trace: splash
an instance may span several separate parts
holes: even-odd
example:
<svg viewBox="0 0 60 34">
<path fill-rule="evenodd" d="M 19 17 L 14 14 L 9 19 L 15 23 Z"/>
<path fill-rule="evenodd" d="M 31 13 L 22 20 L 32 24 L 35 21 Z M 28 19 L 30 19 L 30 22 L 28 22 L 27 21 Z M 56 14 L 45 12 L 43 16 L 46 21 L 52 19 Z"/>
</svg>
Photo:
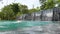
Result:
<svg viewBox="0 0 60 34">
<path fill-rule="evenodd" d="M 15 23 L 21 23 L 23 21 L 19 20 Z"/>
</svg>

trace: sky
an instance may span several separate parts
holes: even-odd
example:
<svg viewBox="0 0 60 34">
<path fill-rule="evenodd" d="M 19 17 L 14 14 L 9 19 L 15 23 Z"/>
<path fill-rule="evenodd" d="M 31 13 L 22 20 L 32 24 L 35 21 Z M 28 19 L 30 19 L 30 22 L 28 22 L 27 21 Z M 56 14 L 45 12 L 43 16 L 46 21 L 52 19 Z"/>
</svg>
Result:
<svg viewBox="0 0 60 34">
<path fill-rule="evenodd" d="M 0 9 L 7 5 L 8 5 L 12 3 L 15 2 L 14 3 L 19 3 L 25 5 L 29 6 L 28 7 L 28 9 L 29 9 L 33 8 L 33 4 L 35 9 L 36 7 L 40 6 L 39 1 L 40 0 L 17 0 L 14 2 L 15 1 L 13 0 L 2 0 L 4 1 L 0 1 Z"/>
</svg>

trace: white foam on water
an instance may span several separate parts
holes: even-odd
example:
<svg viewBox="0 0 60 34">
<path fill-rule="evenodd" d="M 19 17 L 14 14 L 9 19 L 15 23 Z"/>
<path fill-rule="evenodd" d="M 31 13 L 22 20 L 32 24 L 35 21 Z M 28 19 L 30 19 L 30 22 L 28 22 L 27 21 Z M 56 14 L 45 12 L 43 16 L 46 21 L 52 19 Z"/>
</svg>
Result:
<svg viewBox="0 0 60 34">
<path fill-rule="evenodd" d="M 23 22 L 18 20 L 14 22 L 11 23 L 19 23 Z"/>
<path fill-rule="evenodd" d="M 21 23 L 23 21 L 19 20 L 16 22 L 14 23 Z"/>
<path fill-rule="evenodd" d="M 22 21 L 18 21 L 16 22 L 20 22 Z"/>
<path fill-rule="evenodd" d="M 0 28 L 8 28 L 5 26 L 0 26 Z"/>
</svg>

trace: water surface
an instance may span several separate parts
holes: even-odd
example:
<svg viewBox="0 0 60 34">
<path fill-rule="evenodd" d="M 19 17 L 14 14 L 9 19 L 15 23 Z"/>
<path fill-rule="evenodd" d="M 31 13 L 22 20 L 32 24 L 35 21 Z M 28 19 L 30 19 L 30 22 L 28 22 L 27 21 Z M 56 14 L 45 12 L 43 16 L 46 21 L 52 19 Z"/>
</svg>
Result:
<svg viewBox="0 0 60 34">
<path fill-rule="evenodd" d="M 50 21 L 0 21 L 0 34 L 55 34 L 56 33 L 55 30 L 56 32 L 59 28 L 60 31 L 59 26 L 60 28 L 59 22 L 55 22 L 57 23 Z M 53 31 L 54 31 L 54 32 L 53 33 Z"/>
</svg>

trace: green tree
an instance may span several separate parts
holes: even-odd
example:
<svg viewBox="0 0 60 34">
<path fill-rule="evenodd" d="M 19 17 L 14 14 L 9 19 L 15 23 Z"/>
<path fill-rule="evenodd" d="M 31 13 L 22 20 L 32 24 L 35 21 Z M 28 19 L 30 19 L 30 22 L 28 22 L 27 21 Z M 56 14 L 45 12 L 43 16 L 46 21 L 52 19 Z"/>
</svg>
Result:
<svg viewBox="0 0 60 34">
<path fill-rule="evenodd" d="M 28 7 L 26 5 L 23 5 L 18 3 L 14 3 L 9 5 L 10 5 L 4 6 L 4 8 L 2 8 L 1 12 L 4 13 L 2 14 L 3 15 L 3 20 L 13 20 L 13 19 L 16 19 L 16 17 L 22 15 L 22 14 L 27 14 L 28 13 Z M 4 15 L 3 14 L 4 14 Z"/>
<path fill-rule="evenodd" d="M 13 11 L 15 15 L 20 11 L 19 8 L 19 7 L 18 3 L 13 3 L 12 5 L 11 3 L 11 8 Z"/>
<path fill-rule="evenodd" d="M 2 12 L 0 12 L 0 20 L 3 20 L 4 16 L 4 13 Z"/>
<path fill-rule="evenodd" d="M 55 3 L 54 0 L 45 0 L 44 3 L 43 3 L 43 0 L 42 1 L 42 2 L 40 2 L 44 4 L 41 5 L 41 10 L 53 8 L 55 7 Z M 40 0 L 40 1 L 41 1 L 41 0 Z"/>
<path fill-rule="evenodd" d="M 45 9 L 54 8 L 57 3 L 59 5 L 56 7 L 60 7 L 60 0 L 39 0 L 41 5 L 41 9 L 44 10 Z"/>
<path fill-rule="evenodd" d="M 20 7 L 19 7 L 22 14 L 26 14 L 30 12 L 28 12 L 28 7 L 25 5 L 20 5 Z"/>
<path fill-rule="evenodd" d="M 3 16 L 4 20 L 11 20 L 13 18 L 14 14 L 13 10 L 11 9 L 11 5 L 9 5 L 5 6 L 4 9 L 3 7 L 1 12 L 5 15 Z"/>
<path fill-rule="evenodd" d="M 29 8 L 25 5 L 24 5 L 17 3 L 12 3 L 14 4 L 10 4 L 8 5 L 3 7 L 0 13 L 0 18 L 4 20 L 15 20 L 17 16 L 21 16 L 23 14 L 30 14 L 34 12 L 39 11 L 41 9 L 39 7 L 30 9 L 27 9 Z"/>
<path fill-rule="evenodd" d="M 38 10 L 34 8 L 32 9 L 30 9 L 29 12 L 30 13 L 36 12 Z"/>
</svg>

